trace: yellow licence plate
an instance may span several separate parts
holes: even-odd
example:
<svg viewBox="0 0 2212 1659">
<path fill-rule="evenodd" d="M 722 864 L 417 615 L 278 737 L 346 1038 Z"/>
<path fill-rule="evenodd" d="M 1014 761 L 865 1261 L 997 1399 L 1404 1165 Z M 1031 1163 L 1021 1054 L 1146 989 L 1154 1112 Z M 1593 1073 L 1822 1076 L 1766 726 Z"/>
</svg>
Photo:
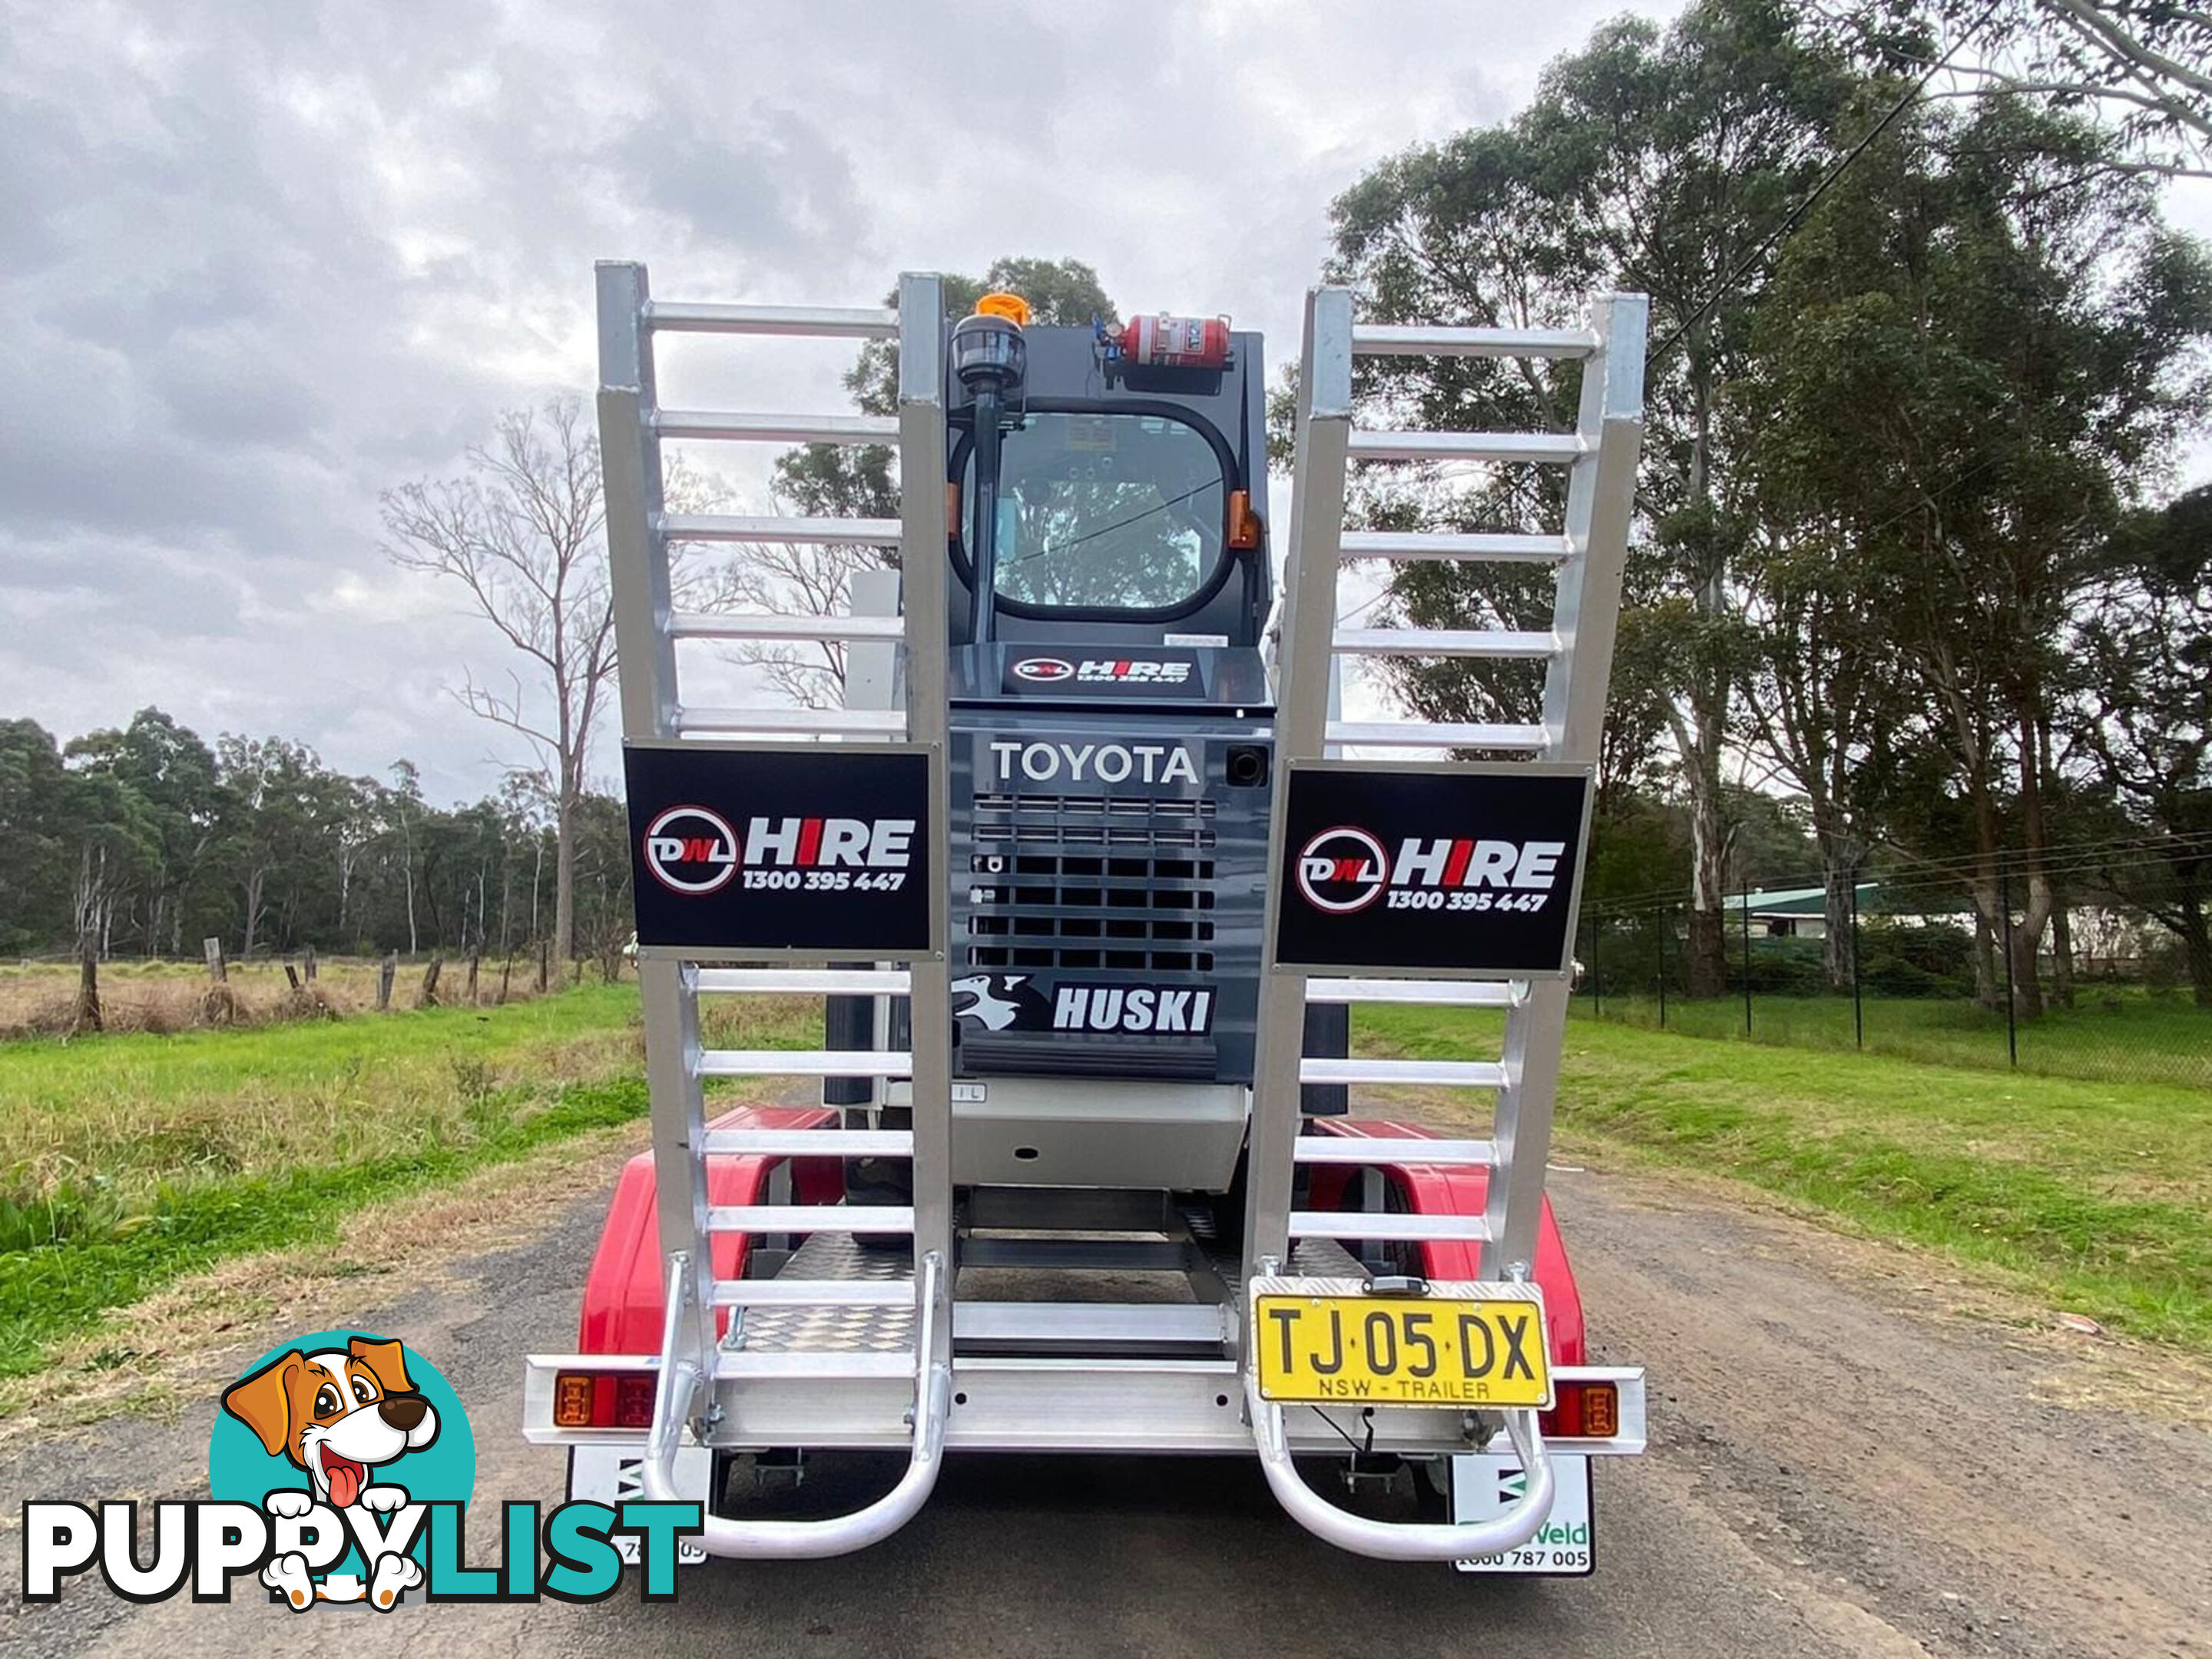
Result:
<svg viewBox="0 0 2212 1659">
<path fill-rule="evenodd" d="M 1553 1402 L 1541 1301 L 1534 1296 L 1462 1297 L 1261 1293 L 1255 1299 L 1252 1342 L 1261 1397 L 1282 1403 L 1358 1403 L 1547 1408 Z"/>
</svg>

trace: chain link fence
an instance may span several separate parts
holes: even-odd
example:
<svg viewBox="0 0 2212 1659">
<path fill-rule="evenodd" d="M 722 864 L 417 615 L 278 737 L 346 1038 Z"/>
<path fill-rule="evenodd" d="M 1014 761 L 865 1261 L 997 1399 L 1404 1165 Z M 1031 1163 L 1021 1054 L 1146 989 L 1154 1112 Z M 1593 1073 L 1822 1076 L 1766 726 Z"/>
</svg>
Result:
<svg viewBox="0 0 2212 1659">
<path fill-rule="evenodd" d="M 1974 865 L 1917 865 L 1829 889 L 1815 876 L 1801 884 L 1744 886 L 1697 928 L 1685 896 L 1674 894 L 1628 904 L 1586 903 L 1578 943 L 1576 1014 L 1702 1036 L 1890 1054 L 1936 1064 L 2024 1071 L 2088 1080 L 2212 1089 L 2212 976 L 2200 932 L 2191 949 L 2190 892 L 2170 858 L 2104 854 L 2093 866 L 2045 858 L 2039 872 L 2015 854 Z M 2212 909 L 2212 849 L 2206 850 L 2203 903 Z"/>
</svg>

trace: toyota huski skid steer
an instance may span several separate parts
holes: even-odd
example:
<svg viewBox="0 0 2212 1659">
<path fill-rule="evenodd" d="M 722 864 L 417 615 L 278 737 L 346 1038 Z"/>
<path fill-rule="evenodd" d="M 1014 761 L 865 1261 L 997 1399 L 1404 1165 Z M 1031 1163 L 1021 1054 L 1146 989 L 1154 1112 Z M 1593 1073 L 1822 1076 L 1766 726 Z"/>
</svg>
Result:
<svg viewBox="0 0 2212 1659">
<path fill-rule="evenodd" d="M 903 276 L 894 310 L 794 308 L 654 301 L 637 264 L 599 268 L 599 400 L 652 1115 L 652 1147 L 623 1176 L 585 1289 L 580 1351 L 527 1361 L 526 1433 L 568 1449 L 574 1495 L 699 1500 L 708 1515 L 692 1556 L 826 1557 L 881 1540 L 922 1509 L 948 1452 L 1250 1455 L 1296 1522 L 1348 1551 L 1488 1572 L 1588 1572 L 1592 1460 L 1644 1448 L 1643 1372 L 1588 1364 L 1580 1303 L 1543 1189 L 1578 888 L 1640 438 L 1644 301 L 1611 295 L 1571 330 L 1358 325 L 1346 290 L 1315 289 L 1304 312 L 1292 503 L 1279 599 L 1270 557 L 1262 340 L 1218 319 L 1146 316 L 1122 329 L 1033 326 L 1010 295 L 948 319 L 936 276 Z M 701 412 L 659 406 L 653 348 L 672 331 L 896 341 L 896 418 Z M 901 516 L 854 520 L 679 514 L 661 500 L 665 441 L 896 445 Z M 1352 363 L 1363 353 L 1580 360 L 1579 423 L 1557 434 L 1368 431 L 1352 425 Z M 1565 523 L 1524 533 L 1346 532 L 1347 468 L 1376 459 L 1565 467 Z M 1558 573 L 1552 625 L 1529 632 L 1340 627 L 1339 569 L 1355 559 L 1539 563 Z M 766 541 L 881 546 L 888 568 L 857 581 L 850 615 L 687 614 L 671 604 L 670 544 Z M 1339 718 L 1332 682 L 1340 654 L 1511 659 L 1546 665 L 1525 724 L 1443 725 Z M 846 641 L 845 707 L 705 707 L 683 698 L 678 669 L 696 641 Z M 1428 1061 L 1352 1055 L 1349 1012 L 1375 1003 L 1498 1011 L 1496 1058 Z M 904 1471 L 880 1498 L 832 1518 L 776 1518 L 754 1490 L 827 1449 L 897 1453 Z M 810 1053 L 704 1047 L 701 1001 L 761 995 L 823 999 L 825 1047 Z M 1346 1114 L 1348 1090 L 1381 1084 L 1486 1091 L 1495 1126 L 1480 1139 Z M 710 1109 L 706 1080 L 735 1078 L 757 1098 L 820 1083 L 820 1103 Z"/>
</svg>

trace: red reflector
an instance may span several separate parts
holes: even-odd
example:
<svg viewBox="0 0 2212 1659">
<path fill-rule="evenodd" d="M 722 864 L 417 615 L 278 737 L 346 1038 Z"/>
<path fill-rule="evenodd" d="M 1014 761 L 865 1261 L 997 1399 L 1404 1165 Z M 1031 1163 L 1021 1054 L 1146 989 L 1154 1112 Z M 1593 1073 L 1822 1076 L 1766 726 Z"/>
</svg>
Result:
<svg viewBox="0 0 2212 1659">
<path fill-rule="evenodd" d="M 1620 1432 L 1618 1386 L 1611 1381 L 1560 1381 L 1557 1385 L 1556 1404 L 1550 1411 L 1540 1413 L 1540 1431 L 1548 1438 L 1614 1438 Z"/>
<path fill-rule="evenodd" d="M 631 1372 L 620 1375 L 616 1381 L 614 1415 L 616 1427 L 647 1429 L 652 1425 L 657 1378 L 653 1373 Z"/>
</svg>

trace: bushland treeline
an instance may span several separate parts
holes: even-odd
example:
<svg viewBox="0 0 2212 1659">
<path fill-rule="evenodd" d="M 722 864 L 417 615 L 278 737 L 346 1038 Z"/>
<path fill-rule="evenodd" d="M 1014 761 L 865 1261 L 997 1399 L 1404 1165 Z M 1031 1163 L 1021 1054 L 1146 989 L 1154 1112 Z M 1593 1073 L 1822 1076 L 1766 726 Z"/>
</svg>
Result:
<svg viewBox="0 0 2212 1659">
<path fill-rule="evenodd" d="M 380 779 L 332 770 L 304 743 L 225 734 L 210 742 L 151 707 L 120 727 L 60 739 L 28 719 L 0 720 L 0 952 L 29 956 L 88 947 L 99 956 L 197 955 L 209 936 L 238 956 L 289 951 L 507 953 L 553 936 L 555 850 L 551 793 L 540 774 L 511 774 L 496 792 L 472 804 L 441 808 L 424 799 L 416 767 L 399 760 Z M 577 812 L 576 953 L 605 956 L 618 951 L 631 928 L 625 824 L 620 801 L 586 791 Z"/>
</svg>

